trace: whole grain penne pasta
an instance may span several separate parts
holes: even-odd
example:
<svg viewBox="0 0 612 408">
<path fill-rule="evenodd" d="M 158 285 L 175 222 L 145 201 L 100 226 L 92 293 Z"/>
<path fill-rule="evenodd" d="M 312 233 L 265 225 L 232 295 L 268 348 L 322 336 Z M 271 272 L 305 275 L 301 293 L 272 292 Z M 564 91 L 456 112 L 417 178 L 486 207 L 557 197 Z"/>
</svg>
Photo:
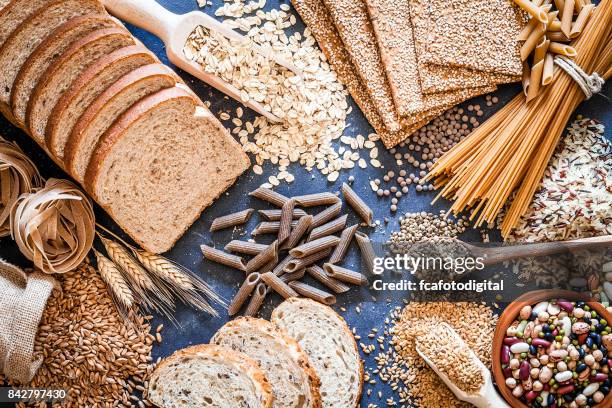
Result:
<svg viewBox="0 0 612 408">
<path fill-rule="evenodd" d="M 325 236 L 333 234 L 341 230 L 345 227 L 348 215 L 343 216 L 338 218 L 320 226 L 312 230 L 309 236 L 308 241 L 312 241 Z"/>
<path fill-rule="evenodd" d="M 530 84 L 527 95 L 526 100 L 528 102 L 537 96 L 540 90 L 540 86 L 542 78 L 544 63 L 545 62 L 541 60 L 535 64 L 532 68 L 531 73 Z"/>
<path fill-rule="evenodd" d="M 549 47 L 550 52 L 572 58 L 576 56 L 577 54 L 576 50 L 572 47 L 566 44 L 564 44 L 557 42 L 551 41 Z"/>
<path fill-rule="evenodd" d="M 338 280 L 356 285 L 364 285 L 368 283 L 367 278 L 360 273 L 352 270 L 335 265 L 327 263 L 323 264 L 323 268 L 330 277 Z"/>
<path fill-rule="evenodd" d="M 563 0 L 554 0 L 554 3 L 556 7 L 559 12 L 559 16 L 560 18 L 563 14 L 564 9 L 565 5 L 565 1 Z"/>
<path fill-rule="evenodd" d="M 533 63 L 535 64 L 543 60 L 548 50 L 548 49 L 550 42 L 546 37 L 542 37 L 541 41 L 538 44 L 535 49 Z"/>
<path fill-rule="evenodd" d="M 548 32 L 546 35 L 548 39 L 552 42 L 567 42 L 570 40 L 563 33 L 559 31 L 560 32 Z"/>
<path fill-rule="evenodd" d="M 285 273 L 292 273 L 310 266 L 316 262 L 327 257 L 331 252 L 332 249 L 328 248 L 318 253 L 315 253 L 306 257 L 298 259 L 292 259 L 288 262 L 284 268 Z"/>
<path fill-rule="evenodd" d="M 270 260 L 270 261 L 259 268 L 258 272 L 261 274 L 268 272 L 273 270 L 278 263 L 279 258 L 277 253 L 274 257 L 274 258 Z"/>
<path fill-rule="evenodd" d="M 322 250 L 336 246 L 341 239 L 333 235 L 329 235 L 312 241 L 309 241 L 301 245 L 290 250 L 289 254 L 295 258 L 303 258 L 312 254 L 321 252 Z"/>
<path fill-rule="evenodd" d="M 230 317 L 237 314 L 240 309 L 246 301 L 260 281 L 260 274 L 256 272 L 248 275 L 236 294 L 233 299 L 228 308 L 228 313 Z"/>
<path fill-rule="evenodd" d="M 334 204 L 340 201 L 339 197 L 332 193 L 328 192 L 320 192 L 322 193 L 317 193 L 298 196 L 294 198 L 297 204 L 303 207 L 310 207 L 317 206 Z"/>
<path fill-rule="evenodd" d="M 545 24 L 548 22 L 547 17 L 547 13 L 540 7 L 535 4 L 529 0 L 514 0 L 516 4 L 524 10 L 534 18 Z"/>
<path fill-rule="evenodd" d="M 574 5 L 576 15 L 577 14 L 579 14 L 586 4 L 586 1 L 584 0 L 575 0 Z"/>
<path fill-rule="evenodd" d="M 558 19 L 554 19 L 548 24 L 547 29 L 547 35 L 551 32 L 560 32 L 561 30 L 561 21 Z M 558 10 L 557 13 L 558 15 Z"/>
<path fill-rule="evenodd" d="M 342 282 L 329 276 L 322 268 L 317 265 L 313 265 L 307 268 L 306 267 L 306 272 L 315 279 L 336 293 L 342 293 L 346 292 L 351 289 Z"/>
<path fill-rule="evenodd" d="M 255 190 L 249 193 L 249 195 L 259 199 L 270 203 L 278 207 L 282 207 L 285 202 L 289 200 L 287 197 L 268 188 L 260 187 Z"/>
<path fill-rule="evenodd" d="M 277 276 L 273 272 L 268 272 L 261 275 L 262 280 L 273 290 L 286 299 L 293 297 L 297 297 L 299 294 L 290 287 Z"/>
<path fill-rule="evenodd" d="M 373 246 L 369 237 L 365 234 L 361 232 L 358 232 L 354 235 L 360 250 L 362 260 L 365 265 L 368 272 L 372 273 L 376 256 Z"/>
<path fill-rule="evenodd" d="M 264 301 L 267 294 L 267 288 L 265 284 L 260 282 L 258 283 L 244 312 L 244 316 L 255 316 L 260 309 Z"/>
<path fill-rule="evenodd" d="M 224 248 L 225 250 L 230 252 L 251 255 L 257 255 L 268 247 L 268 245 L 258 243 L 254 242 L 237 240 L 231 240 Z"/>
<path fill-rule="evenodd" d="M 295 203 L 294 199 L 290 199 L 283 205 L 278 235 L 278 240 L 279 244 L 283 244 L 286 239 L 288 238 L 291 233 L 292 224 L 293 216 L 293 211 Z"/>
<path fill-rule="evenodd" d="M 371 225 L 373 220 L 373 212 L 371 209 L 362 199 L 347 183 L 343 183 L 342 188 L 342 192 L 344 197 L 347 202 L 360 217 L 365 221 L 367 225 Z"/>
<path fill-rule="evenodd" d="M 555 21 L 559 21 L 557 18 L 558 14 L 559 14 L 558 10 L 553 10 L 555 11 L 548 11 L 548 19 L 549 23 L 545 26 L 547 32 L 548 31 L 551 26 Z"/>
<path fill-rule="evenodd" d="M 324 224 L 335 218 L 340 214 L 342 206 L 341 201 L 329 207 L 315 215 L 314 215 L 312 224 L 310 228 L 315 228 Z"/>
<path fill-rule="evenodd" d="M 280 221 L 282 212 L 282 209 L 269 209 L 265 210 L 259 210 L 258 212 L 262 217 L 268 221 Z M 298 208 L 294 208 L 293 213 L 293 219 L 298 219 L 308 214 L 302 209 Z"/>
<path fill-rule="evenodd" d="M 538 25 L 530 34 L 528 38 L 521 47 L 520 52 L 521 60 L 525 61 L 533 51 L 545 33 L 545 29 L 542 25 Z"/>
<path fill-rule="evenodd" d="M 276 266 L 272 271 L 275 275 L 280 276 L 284 274 L 285 272 L 285 268 L 288 264 L 288 263 L 294 259 L 291 255 L 287 255 L 283 260 L 276 265 Z"/>
<path fill-rule="evenodd" d="M 581 33 L 589 19 L 595 7 L 595 4 L 584 5 L 581 10 L 573 24 L 568 38 L 572 39 L 577 38 Z"/>
<path fill-rule="evenodd" d="M 552 80 L 554 72 L 554 58 L 552 54 L 548 53 L 547 53 L 545 58 L 544 63 L 542 78 L 542 85 L 545 86 L 549 84 Z"/>
<path fill-rule="evenodd" d="M 280 278 L 283 282 L 288 283 L 297 280 L 302 279 L 306 272 L 305 269 L 302 269 L 292 273 L 286 273 L 280 276 Z"/>
<path fill-rule="evenodd" d="M 541 23 L 538 19 L 532 18 L 525 24 L 518 37 L 518 41 L 525 41 L 536 27 L 537 25 L 541 25 L 545 30 L 548 26 Z M 548 13 L 549 13 L 549 25 L 551 20 L 550 17 L 550 10 L 552 7 L 552 5 L 548 4 L 542 6 L 542 9 Z"/>
<path fill-rule="evenodd" d="M 304 236 L 310 229 L 313 221 L 313 215 L 307 215 L 302 217 L 297 221 L 297 225 L 292 229 L 289 238 L 285 242 L 282 247 L 282 249 L 290 249 L 296 246 Z"/>
<path fill-rule="evenodd" d="M 263 266 L 276 258 L 278 254 L 278 240 L 276 240 L 268 245 L 265 250 L 259 253 L 246 264 L 246 269 L 247 273 L 257 271 Z"/>
<path fill-rule="evenodd" d="M 523 91 L 523 92 L 526 96 L 528 92 L 529 85 L 531 73 L 531 68 L 528 63 L 527 61 L 523 61 L 522 85 Z"/>
<path fill-rule="evenodd" d="M 211 225 L 210 230 L 212 232 L 231 227 L 244 224 L 249 220 L 254 210 L 249 208 L 248 209 L 230 214 L 214 219 Z"/>
<path fill-rule="evenodd" d="M 280 221 L 265 221 L 259 223 L 252 232 L 251 235 L 271 234 L 278 233 L 280 229 Z M 297 221 L 292 221 L 291 226 L 293 227 L 297 225 Z"/>
<path fill-rule="evenodd" d="M 574 4 L 575 4 L 574 0 L 564 0 L 564 7 L 560 17 L 561 23 L 561 30 L 565 35 L 569 39 L 571 30 L 573 18 L 574 8 Z"/>
<path fill-rule="evenodd" d="M 355 234 L 359 226 L 358 223 L 354 225 L 346 228 L 342 231 L 339 242 L 331 256 L 328 262 L 334 264 L 341 262 L 344 258 L 349 248 Z"/>
<path fill-rule="evenodd" d="M 200 247 L 203 254 L 205 258 L 211 261 L 231 267 L 242 271 L 246 271 L 246 267 L 243 262 L 241 258 L 235 255 L 229 254 L 225 252 L 206 245 L 201 245 Z"/>
<path fill-rule="evenodd" d="M 336 298 L 334 295 L 302 282 L 293 281 L 288 284 L 293 289 L 299 294 L 303 296 L 327 305 L 331 305 L 336 303 Z"/>
</svg>

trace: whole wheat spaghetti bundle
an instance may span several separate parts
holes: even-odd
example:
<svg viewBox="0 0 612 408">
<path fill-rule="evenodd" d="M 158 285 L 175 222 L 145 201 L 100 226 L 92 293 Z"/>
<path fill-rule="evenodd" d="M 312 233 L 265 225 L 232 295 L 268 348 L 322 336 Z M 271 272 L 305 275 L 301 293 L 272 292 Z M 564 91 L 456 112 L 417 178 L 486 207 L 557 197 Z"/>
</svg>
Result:
<svg viewBox="0 0 612 408">
<path fill-rule="evenodd" d="M 578 83 L 556 65 L 553 77 L 549 86 L 527 104 L 523 93 L 517 96 L 469 136 L 455 146 L 435 163 L 426 179 L 436 179 L 436 188 L 443 187 L 437 198 L 444 197 L 454 201 L 450 210 L 455 214 L 471 209 L 471 219 L 475 219 L 475 227 L 482 226 L 485 222 L 493 226 L 504 205 L 514 196 L 501 225 L 502 234 L 505 238 L 517 224 L 520 218 L 527 210 L 567 122 L 575 108 L 585 99 L 585 95 Z M 612 22 L 612 0 L 603 0 L 593 13 L 581 36 L 572 44 L 577 52 L 575 63 L 589 74 L 596 72 L 606 80 L 612 73 L 612 47 L 607 46 L 611 42 Z"/>
</svg>

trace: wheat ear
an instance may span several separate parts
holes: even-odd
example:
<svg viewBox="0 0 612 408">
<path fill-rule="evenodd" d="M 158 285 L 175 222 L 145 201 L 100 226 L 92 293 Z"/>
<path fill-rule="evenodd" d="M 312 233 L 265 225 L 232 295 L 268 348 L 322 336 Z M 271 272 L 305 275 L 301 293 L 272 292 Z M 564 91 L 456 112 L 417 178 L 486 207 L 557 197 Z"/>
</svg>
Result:
<svg viewBox="0 0 612 408">
<path fill-rule="evenodd" d="M 99 236 L 103 244 L 110 259 L 129 276 L 130 280 L 140 288 L 144 290 L 151 291 L 155 290 L 154 284 L 144 268 L 137 263 L 137 262 L 123 246 L 109 239 Z"/>
<path fill-rule="evenodd" d="M 148 271 L 157 275 L 162 278 L 171 282 L 186 290 L 193 290 L 194 286 L 191 281 L 190 277 L 185 275 L 177 266 L 165 258 L 148 252 L 132 248 L 132 252 L 136 258 Z"/>
<path fill-rule="evenodd" d="M 135 303 L 133 294 L 116 265 L 109 259 L 94 249 L 94 253 L 96 258 L 98 267 L 97 269 L 108 288 L 113 302 L 119 313 L 125 321 L 131 323 L 131 319 L 134 315 L 133 311 Z"/>
</svg>

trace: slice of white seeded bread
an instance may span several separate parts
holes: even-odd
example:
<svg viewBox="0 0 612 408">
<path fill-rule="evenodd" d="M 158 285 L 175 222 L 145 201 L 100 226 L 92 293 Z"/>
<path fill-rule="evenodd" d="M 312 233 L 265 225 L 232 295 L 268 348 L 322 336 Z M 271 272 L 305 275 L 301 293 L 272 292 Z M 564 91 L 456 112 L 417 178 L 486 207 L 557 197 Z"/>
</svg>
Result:
<svg viewBox="0 0 612 408">
<path fill-rule="evenodd" d="M 136 44 L 135 39 L 122 28 L 108 28 L 92 32 L 72 45 L 58 62 L 48 68 L 37 85 L 28 103 L 26 114 L 26 125 L 35 140 L 44 145 L 46 126 L 52 110 L 61 96 L 86 69 L 96 63 L 98 59 L 120 48 Z"/>
<path fill-rule="evenodd" d="M 157 58 L 142 45 L 134 45 L 121 48 L 99 59 L 79 76 L 62 95 L 52 111 L 46 127 L 45 142 L 47 147 L 59 160 L 63 161 L 66 142 L 76 122 L 84 111 L 95 99 L 99 95 L 118 79 L 139 67 L 158 62 Z"/>
<path fill-rule="evenodd" d="M 279 305 L 272 313 L 271 321 L 297 340 L 303 351 L 307 354 L 310 361 L 321 381 L 320 392 L 324 408 L 349 408 L 358 406 L 362 390 L 363 380 L 363 366 L 354 337 L 343 318 L 330 307 L 309 299 L 297 298 L 290 298 Z"/>
<path fill-rule="evenodd" d="M 216 332 L 211 342 L 224 347 L 244 353 L 256 361 L 271 384 L 275 408 L 307 408 L 322 407 L 319 392 L 319 380 L 306 355 L 295 340 L 267 320 L 246 317 L 236 319 L 227 323 Z"/>
<path fill-rule="evenodd" d="M 271 408 L 273 399 L 270 385 L 256 362 L 243 353 L 215 345 L 196 345 L 178 351 L 158 364 L 151 376 L 147 392 L 148 399 L 160 408 Z"/>
<path fill-rule="evenodd" d="M 118 118 L 99 141 L 88 166 L 84 181 L 86 189 L 97 201 L 133 239 L 149 252 L 160 253 L 169 250 L 206 207 L 228 188 L 251 164 L 239 145 L 213 115 L 196 100 L 192 93 L 177 85 L 149 96 L 135 104 Z"/>
<path fill-rule="evenodd" d="M 114 27 L 119 27 L 118 22 L 106 14 L 89 14 L 71 19 L 59 27 L 44 40 L 28 58 L 19 71 L 14 82 L 10 102 L 13 113 L 17 121 L 22 127 L 25 123 L 25 119 L 27 104 L 33 91 L 41 77 L 48 67 L 54 65 L 74 42 L 95 30 Z"/>
<path fill-rule="evenodd" d="M 95 147 L 102 134 L 114 123 L 116 119 L 132 105 L 141 99 L 163 89 L 172 87 L 180 81 L 174 72 L 164 65 L 160 64 L 151 64 L 136 69 L 119 79 L 94 100 L 77 121 L 67 141 L 64 156 L 64 162 L 67 170 L 78 182 L 83 183 L 86 170 Z"/>
<path fill-rule="evenodd" d="M 92 13 L 104 13 L 104 8 L 98 0 L 57 0 L 40 9 L 28 18 L 11 33 L 0 49 L 0 64 L 3 74 L 0 78 L 0 103 L 7 107 L 9 106 L 10 97 L 14 81 L 22 65 L 41 42 L 58 27 L 70 19 L 77 16 Z"/>
</svg>

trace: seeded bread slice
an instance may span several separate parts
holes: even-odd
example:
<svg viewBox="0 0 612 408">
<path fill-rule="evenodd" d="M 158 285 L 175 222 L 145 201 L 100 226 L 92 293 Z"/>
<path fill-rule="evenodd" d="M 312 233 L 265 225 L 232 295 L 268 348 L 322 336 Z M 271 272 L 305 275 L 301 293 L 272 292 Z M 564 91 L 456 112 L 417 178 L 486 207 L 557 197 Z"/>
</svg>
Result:
<svg viewBox="0 0 612 408">
<path fill-rule="evenodd" d="M 279 305 L 272 313 L 271 321 L 297 340 L 303 351 L 307 354 L 310 361 L 321 381 L 320 392 L 324 408 L 348 408 L 358 406 L 363 386 L 363 365 L 361 361 L 355 340 L 344 319 L 335 312 L 332 308 L 309 299 L 297 298 L 290 298 Z"/>
<path fill-rule="evenodd" d="M 46 126 L 52 110 L 59 99 L 62 95 L 80 75 L 84 71 L 102 57 L 120 48 L 136 44 L 135 39 L 122 28 L 109 28 L 94 31 L 71 45 L 58 62 L 48 68 L 41 78 L 30 98 L 26 112 L 26 124 L 35 140 L 44 145 Z"/>
<path fill-rule="evenodd" d="M 77 121 L 67 141 L 64 153 L 64 162 L 67 170 L 78 182 L 83 183 L 86 170 L 95 147 L 100 138 L 122 113 L 139 100 L 160 90 L 174 86 L 179 80 L 175 73 L 162 64 L 151 64 L 136 69 L 119 79 L 94 100 Z"/>
<path fill-rule="evenodd" d="M 180 87 L 176 86 L 158 92 L 138 102 L 120 116 L 99 141 L 90 161 L 84 181 L 86 189 L 128 234 L 149 252 L 160 253 L 169 250 L 175 242 L 198 217 L 202 210 L 209 205 L 234 182 L 237 177 L 250 166 L 249 160 L 239 145 L 208 110 L 187 91 Z"/>
<path fill-rule="evenodd" d="M 98 0 L 57 0 L 40 9 L 15 29 L 0 48 L 0 65 L 4 74 L 0 78 L 0 103 L 8 107 L 14 81 L 21 67 L 34 50 L 48 35 L 65 22 L 74 17 L 91 13 L 104 13 L 104 8 Z"/>
<path fill-rule="evenodd" d="M 54 0 L 0 0 L 0 45 L 2 45 L 13 31 L 17 28 L 28 18 L 38 10 L 52 2 Z"/>
<path fill-rule="evenodd" d="M 148 399 L 160 408 L 228 408 L 232 407 L 255 408 L 271 408 L 273 399 L 270 385 L 256 362 L 244 354 L 214 345 L 196 345 L 178 351 L 159 363 L 153 372 L 149 381 L 148 392 Z"/>
<path fill-rule="evenodd" d="M 119 27 L 118 22 L 106 14 L 89 14 L 71 19 L 59 27 L 44 40 L 28 58 L 19 71 L 14 82 L 10 102 L 13 113 L 18 123 L 24 126 L 28 100 L 41 77 L 48 67 L 54 65 L 74 42 L 95 30 L 114 27 Z"/>
<path fill-rule="evenodd" d="M 56 156 L 59 160 L 63 161 L 65 145 L 74 125 L 84 111 L 95 99 L 99 95 L 122 76 L 142 66 L 159 62 L 153 54 L 140 44 L 121 48 L 99 59 L 82 73 L 62 95 L 52 111 L 45 132 L 45 143 L 50 152 Z"/>
<path fill-rule="evenodd" d="M 319 392 L 319 380 L 306 355 L 295 340 L 267 320 L 246 317 L 236 319 L 227 323 L 217 331 L 210 342 L 245 354 L 256 361 L 271 385 L 274 398 L 273 408 L 297 408 L 322 407 Z"/>
</svg>

